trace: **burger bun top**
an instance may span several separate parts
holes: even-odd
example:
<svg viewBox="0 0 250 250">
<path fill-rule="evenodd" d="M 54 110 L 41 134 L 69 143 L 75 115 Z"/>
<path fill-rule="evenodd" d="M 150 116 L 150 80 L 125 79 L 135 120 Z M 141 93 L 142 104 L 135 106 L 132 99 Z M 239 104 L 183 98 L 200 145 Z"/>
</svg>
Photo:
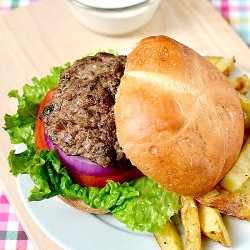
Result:
<svg viewBox="0 0 250 250">
<path fill-rule="evenodd" d="M 142 39 L 128 56 L 124 74 L 116 96 L 116 103 L 114 107 L 118 140 L 128 159 L 146 175 L 154 180 L 163 187 L 172 192 L 182 195 L 200 196 L 210 191 L 225 175 L 229 171 L 239 154 L 243 142 L 244 124 L 242 108 L 236 91 L 225 76 L 203 57 L 190 48 L 166 36 L 154 36 Z"/>
</svg>

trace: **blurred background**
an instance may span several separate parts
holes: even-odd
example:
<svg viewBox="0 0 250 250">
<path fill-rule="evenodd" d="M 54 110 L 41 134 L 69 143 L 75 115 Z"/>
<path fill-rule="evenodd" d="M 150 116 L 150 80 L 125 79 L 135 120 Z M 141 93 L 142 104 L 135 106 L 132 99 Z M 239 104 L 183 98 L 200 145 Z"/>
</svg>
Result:
<svg viewBox="0 0 250 250">
<path fill-rule="evenodd" d="M 211 2 L 214 7 L 216 8 L 232 27 L 246 43 L 250 47 L 250 0 L 206 0 Z M 43 1 L 41 0 L 0 0 L 0 13 L 5 13 L 15 8 L 27 6 L 27 5 L 37 1 Z M 169 0 L 162 0 L 167 1 Z"/>
</svg>

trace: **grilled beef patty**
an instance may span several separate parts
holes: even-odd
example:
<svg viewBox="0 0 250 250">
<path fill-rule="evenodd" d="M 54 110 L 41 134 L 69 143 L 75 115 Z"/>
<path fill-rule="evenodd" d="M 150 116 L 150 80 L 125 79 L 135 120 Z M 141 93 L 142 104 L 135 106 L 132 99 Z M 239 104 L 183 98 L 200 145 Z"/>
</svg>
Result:
<svg viewBox="0 0 250 250">
<path fill-rule="evenodd" d="M 52 100 L 51 104 L 46 107 L 40 117 L 43 123 L 45 132 L 52 141 L 63 151 L 68 155 L 80 155 L 102 166 L 107 166 L 118 160 L 124 159 L 125 156 L 121 149 L 117 140 L 113 106 L 115 102 L 115 95 L 125 68 L 126 56 L 117 56 L 102 52 L 93 56 L 89 56 L 78 60 L 71 66 L 63 70 L 60 76 L 59 85 Z"/>
</svg>

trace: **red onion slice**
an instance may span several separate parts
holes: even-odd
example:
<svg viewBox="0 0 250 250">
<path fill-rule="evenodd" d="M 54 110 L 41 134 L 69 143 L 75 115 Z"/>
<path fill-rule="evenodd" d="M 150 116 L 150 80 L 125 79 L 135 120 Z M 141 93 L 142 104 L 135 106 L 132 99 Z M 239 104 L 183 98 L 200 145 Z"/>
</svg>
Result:
<svg viewBox="0 0 250 250">
<path fill-rule="evenodd" d="M 129 165 L 126 161 L 125 163 L 117 164 L 117 166 L 113 166 L 103 167 L 83 157 L 79 156 L 69 156 L 64 153 L 60 148 L 51 141 L 47 135 L 45 135 L 45 139 L 47 146 L 48 144 L 49 149 L 54 148 L 63 166 L 69 167 L 76 172 L 80 173 L 81 174 L 93 176 L 104 176 L 113 175 L 129 170 L 127 169 L 136 168 L 130 164 Z"/>
</svg>

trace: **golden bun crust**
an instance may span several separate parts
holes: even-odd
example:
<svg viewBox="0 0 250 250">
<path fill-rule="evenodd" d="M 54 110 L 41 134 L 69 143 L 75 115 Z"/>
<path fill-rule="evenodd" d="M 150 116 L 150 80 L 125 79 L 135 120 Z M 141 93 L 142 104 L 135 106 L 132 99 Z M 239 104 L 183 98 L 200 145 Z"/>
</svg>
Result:
<svg viewBox="0 0 250 250">
<path fill-rule="evenodd" d="M 71 206 L 79 210 L 85 211 L 89 213 L 98 214 L 104 214 L 109 212 L 110 211 L 105 211 L 100 209 L 96 209 L 92 208 L 87 205 L 80 199 L 72 199 L 64 197 L 60 195 L 57 196 L 62 200 L 62 201 Z"/>
<path fill-rule="evenodd" d="M 200 55 L 188 47 L 166 36 L 147 37 L 139 42 L 132 52 L 128 55 L 125 73 L 121 81 L 116 98 L 115 113 L 118 140 L 126 155 L 144 174 L 153 179 L 163 187 L 172 192 L 183 195 L 201 196 L 211 190 L 224 176 L 232 166 L 238 156 L 242 145 L 244 130 L 243 113 L 237 93 L 224 75 Z"/>
</svg>

